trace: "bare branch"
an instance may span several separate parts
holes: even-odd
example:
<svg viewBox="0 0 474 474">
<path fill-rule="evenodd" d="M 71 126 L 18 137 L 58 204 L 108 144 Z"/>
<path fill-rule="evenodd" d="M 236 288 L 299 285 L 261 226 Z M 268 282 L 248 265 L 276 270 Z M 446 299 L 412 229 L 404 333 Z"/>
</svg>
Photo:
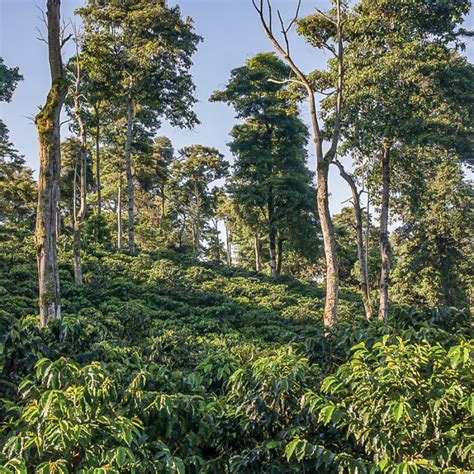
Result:
<svg viewBox="0 0 474 474">
<path fill-rule="evenodd" d="M 294 83 L 299 84 L 304 86 L 305 85 L 302 81 L 295 79 L 291 79 L 291 78 L 284 80 L 278 80 L 270 78 L 266 81 L 277 84 L 285 84 Z"/>
<path fill-rule="evenodd" d="M 325 13 L 319 9 L 317 8 L 315 8 L 317 12 L 327 20 L 332 23 L 332 24 L 337 26 L 337 21 L 336 21 L 329 16 Z"/>
</svg>

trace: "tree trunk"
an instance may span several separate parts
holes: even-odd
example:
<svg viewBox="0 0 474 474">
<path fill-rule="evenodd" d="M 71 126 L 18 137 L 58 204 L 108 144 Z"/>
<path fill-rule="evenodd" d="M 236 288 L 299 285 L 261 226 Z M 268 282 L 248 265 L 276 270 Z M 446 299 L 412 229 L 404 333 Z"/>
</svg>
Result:
<svg viewBox="0 0 474 474">
<path fill-rule="evenodd" d="M 232 251 L 230 238 L 230 234 L 227 221 L 225 218 L 224 222 L 226 238 L 226 240 L 227 262 L 228 266 L 232 266 Z"/>
<path fill-rule="evenodd" d="M 38 135 L 40 154 L 40 161 L 38 187 L 38 195 L 35 236 L 39 282 L 39 303 L 40 327 L 46 327 L 51 319 L 59 319 L 61 315 L 60 290 L 57 256 L 58 212 L 57 206 L 59 197 L 59 183 L 61 159 L 60 154 L 60 115 L 67 90 L 63 74 L 60 39 L 60 0 L 47 0 L 48 50 L 52 84 L 45 104 L 35 119 Z"/>
<path fill-rule="evenodd" d="M 317 170 L 317 205 L 319 218 L 322 232 L 326 264 L 326 295 L 324 315 L 324 325 L 331 328 L 335 325 L 337 318 L 337 312 L 339 284 L 337 254 L 336 244 L 333 226 L 329 208 L 328 183 L 328 171 L 329 167 L 326 162 L 319 162 Z"/>
<path fill-rule="evenodd" d="M 370 303 L 371 303 L 370 292 L 369 269 L 369 259 L 370 237 L 370 191 L 368 186 L 367 189 L 367 218 L 366 223 L 365 246 L 365 266 L 367 274 L 367 296 Z M 370 305 L 372 309 L 372 304 L 370 304 Z"/>
<path fill-rule="evenodd" d="M 269 240 L 270 268 L 272 277 L 276 277 L 277 273 L 276 260 L 276 235 L 274 219 L 274 211 L 273 190 L 271 185 L 269 189 L 268 208 L 268 219 L 269 225 L 268 234 Z"/>
<path fill-rule="evenodd" d="M 352 195 L 356 233 L 356 239 L 358 260 L 360 269 L 360 286 L 366 317 L 369 321 L 372 316 L 372 308 L 369 295 L 369 286 L 367 264 L 364 249 L 363 222 L 361 205 L 360 204 L 360 194 L 354 179 L 351 175 L 344 170 L 344 168 L 340 162 L 336 160 L 334 162 L 339 169 L 341 177 L 347 182 L 351 190 Z"/>
<path fill-rule="evenodd" d="M 134 216 L 135 206 L 133 177 L 132 173 L 131 154 L 132 131 L 133 127 L 133 104 L 130 98 L 127 105 L 127 131 L 125 145 L 125 157 L 128 198 L 128 247 L 131 254 L 135 254 L 135 239 Z"/>
<path fill-rule="evenodd" d="M 379 243 L 382 262 L 381 266 L 380 285 L 380 297 L 378 319 L 381 321 L 387 321 L 388 311 L 389 278 L 390 268 L 390 245 L 388 231 L 389 202 L 390 196 L 390 152 L 389 147 L 385 144 L 382 157 L 382 181 L 383 185 L 382 192 L 382 197 L 380 223 Z"/>
<path fill-rule="evenodd" d="M 87 210 L 87 157 L 87 138 L 85 125 L 81 115 L 79 96 L 79 91 L 80 71 L 78 65 L 78 71 L 75 95 L 74 96 L 74 113 L 79 127 L 80 147 L 79 166 L 80 164 L 80 204 L 79 209 L 76 213 L 76 201 L 74 196 L 73 230 L 74 266 L 74 279 L 76 285 L 83 285 L 81 258 L 81 227 L 85 218 Z M 74 181 L 74 192 L 77 184 Z"/>
<path fill-rule="evenodd" d="M 216 242 L 216 253 L 215 258 L 216 256 L 216 261 L 220 263 L 221 262 L 220 247 L 220 243 L 218 225 L 218 221 L 216 218 L 214 221 L 215 230 Z"/>
<path fill-rule="evenodd" d="M 161 197 L 161 215 L 160 226 L 161 228 L 164 224 L 166 216 L 165 203 L 165 185 L 163 184 L 162 183 L 160 191 Z"/>
<path fill-rule="evenodd" d="M 262 271 L 262 267 L 261 250 L 260 238 L 258 234 L 255 234 L 254 242 L 255 256 L 255 261 L 256 269 L 257 273 Z"/>
<path fill-rule="evenodd" d="M 317 116 L 316 104 L 313 89 L 308 85 L 307 91 L 309 99 L 311 116 L 314 135 L 315 152 L 317 161 L 317 206 L 323 239 L 323 243 L 326 265 L 326 293 L 324 315 L 324 324 L 326 327 L 333 328 L 337 320 L 339 289 L 339 278 L 336 243 L 333 225 L 329 207 L 329 200 L 328 181 L 329 165 L 334 159 L 337 148 L 337 136 L 335 135 L 330 149 L 324 157 L 322 148 L 321 137 Z"/>
<path fill-rule="evenodd" d="M 119 173 L 118 187 L 117 196 L 117 249 L 121 249 L 123 245 L 122 242 L 122 233 L 123 235 L 122 226 L 122 192 L 121 173 Z"/>
<path fill-rule="evenodd" d="M 275 277 L 277 276 L 276 255 L 276 241 L 275 232 L 271 230 L 270 229 L 269 236 L 269 244 L 270 262 L 271 277 Z"/>
<path fill-rule="evenodd" d="M 101 215 L 102 207 L 101 181 L 100 153 L 100 131 L 99 112 L 97 107 L 96 109 L 96 115 L 97 121 L 95 135 L 95 142 L 96 180 L 97 202 L 97 209 L 98 215 Z"/>
<path fill-rule="evenodd" d="M 317 165 L 317 180 L 318 184 L 317 197 L 318 212 L 322 230 L 326 263 L 326 297 L 324 317 L 324 325 L 331 328 L 336 324 L 337 315 L 339 280 L 337 258 L 337 252 L 333 227 L 329 210 L 328 195 L 328 175 L 329 165 L 336 155 L 340 134 L 340 118 L 342 109 L 343 97 L 344 70 L 343 63 L 343 28 L 341 0 L 336 0 L 336 22 L 337 60 L 338 68 L 336 92 L 336 104 L 334 120 L 334 129 L 330 148 L 324 156 L 322 148 L 322 137 L 319 124 L 313 87 L 308 78 L 298 67 L 290 55 L 288 35 L 286 29 L 283 32 L 286 48 L 277 40 L 273 33 L 271 17 L 271 10 L 269 14 L 270 20 L 265 19 L 264 3 L 260 1 L 260 8 L 254 3 L 260 18 L 260 21 L 269 40 L 286 61 L 299 81 L 306 88 L 310 107 L 310 113 L 314 137 Z M 270 1 L 267 5 L 270 11 Z"/>
<path fill-rule="evenodd" d="M 281 273 L 282 266 L 283 250 L 283 240 L 282 238 L 278 238 L 277 243 L 277 266 L 276 271 L 279 276 Z"/>
</svg>

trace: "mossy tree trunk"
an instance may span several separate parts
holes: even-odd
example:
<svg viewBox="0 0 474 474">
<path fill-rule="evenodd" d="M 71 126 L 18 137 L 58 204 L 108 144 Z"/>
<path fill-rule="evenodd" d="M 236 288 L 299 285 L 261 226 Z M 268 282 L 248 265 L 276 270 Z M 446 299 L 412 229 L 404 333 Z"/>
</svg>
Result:
<svg viewBox="0 0 474 474">
<path fill-rule="evenodd" d="M 61 315 L 60 288 L 57 257 L 58 213 L 59 183 L 61 159 L 60 154 L 60 116 L 67 89 L 64 78 L 61 54 L 60 23 L 60 0 L 47 0 L 48 50 L 52 84 L 45 104 L 35 118 L 35 122 L 38 132 L 40 163 L 39 169 L 37 210 L 36 219 L 35 238 L 39 283 L 39 301 L 40 327 L 46 327 L 51 319 L 59 319 Z"/>
</svg>

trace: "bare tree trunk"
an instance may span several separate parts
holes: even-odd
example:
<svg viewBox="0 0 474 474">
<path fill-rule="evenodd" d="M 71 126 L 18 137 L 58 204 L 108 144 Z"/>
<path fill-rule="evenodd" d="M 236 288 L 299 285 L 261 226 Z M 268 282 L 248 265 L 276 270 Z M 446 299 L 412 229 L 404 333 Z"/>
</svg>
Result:
<svg viewBox="0 0 474 474">
<path fill-rule="evenodd" d="M 262 267 L 261 250 L 260 237 L 258 233 L 254 235 L 254 241 L 255 261 L 255 267 L 257 272 L 261 272 L 262 271 Z"/>
<path fill-rule="evenodd" d="M 282 268 L 283 250 L 283 239 L 279 237 L 277 240 L 277 264 L 276 271 L 279 276 L 281 273 Z"/>
<path fill-rule="evenodd" d="M 123 246 L 122 239 L 123 232 L 122 229 L 122 185 L 121 172 L 119 172 L 118 188 L 117 195 L 117 248 L 121 250 Z"/>
<path fill-rule="evenodd" d="M 356 233 L 357 252 L 360 270 L 360 286 L 366 317 L 369 321 L 372 316 L 372 307 L 370 303 L 368 273 L 366 259 L 364 249 L 363 224 L 362 211 L 360 203 L 360 193 L 357 188 L 354 178 L 350 174 L 345 171 L 343 166 L 339 161 L 335 160 L 334 162 L 337 166 L 340 172 L 341 177 L 347 182 L 350 187 L 352 195 Z"/>
<path fill-rule="evenodd" d="M 275 277 L 277 276 L 276 255 L 276 240 L 274 231 L 270 230 L 269 235 L 269 244 L 270 262 L 271 277 Z"/>
<path fill-rule="evenodd" d="M 382 197 L 380 223 L 380 228 L 379 243 L 382 262 L 381 266 L 380 285 L 380 297 L 378 319 L 381 321 L 387 321 L 389 304 L 388 300 L 389 286 L 390 260 L 390 245 L 388 231 L 389 202 L 390 198 L 390 150 L 388 145 L 384 145 L 382 160 Z"/>
<path fill-rule="evenodd" d="M 83 285 L 81 259 L 81 227 L 84 221 L 86 210 L 86 169 L 87 151 L 81 144 L 80 159 L 80 206 L 78 212 L 74 214 L 73 225 L 74 255 L 74 277 L 76 285 Z"/>
<path fill-rule="evenodd" d="M 160 191 L 161 199 L 161 215 L 160 226 L 163 226 L 166 217 L 165 202 L 166 197 L 165 196 L 165 185 L 163 184 L 162 183 Z"/>
<path fill-rule="evenodd" d="M 232 250 L 230 238 L 230 234 L 228 226 L 227 219 L 224 219 L 225 232 L 226 238 L 226 244 L 227 262 L 228 266 L 232 266 Z"/>
<path fill-rule="evenodd" d="M 135 239 L 134 216 L 135 206 L 134 189 L 131 160 L 131 145 L 132 139 L 133 117 L 133 104 L 130 98 L 127 105 L 127 131 L 125 145 L 125 157 L 128 198 L 128 247 L 131 254 L 135 253 Z"/>
<path fill-rule="evenodd" d="M 214 221 L 214 228 L 216 239 L 216 256 L 215 254 L 216 260 L 217 262 L 221 262 L 220 247 L 220 243 L 218 225 L 218 221 L 216 218 Z"/>
<path fill-rule="evenodd" d="M 273 190 L 271 186 L 269 190 L 268 209 L 268 221 L 269 225 L 268 234 L 269 239 L 270 269 L 272 277 L 276 277 L 277 273 L 276 258 L 276 235 L 274 219 L 274 213 Z"/>
<path fill-rule="evenodd" d="M 367 213 L 366 227 L 365 242 L 365 266 L 367 274 L 367 296 L 372 309 L 372 304 L 370 295 L 370 291 L 369 270 L 369 259 L 370 237 L 370 190 L 368 185 L 367 188 L 367 207 L 366 205 Z"/>
<path fill-rule="evenodd" d="M 328 166 L 324 163 L 319 163 L 317 173 L 317 205 L 323 239 L 326 263 L 326 295 L 324 317 L 324 323 L 326 327 L 334 327 L 337 317 L 339 284 L 337 254 L 335 236 L 329 208 L 328 183 Z"/>
<path fill-rule="evenodd" d="M 99 110 L 96 106 L 96 118 L 97 120 L 95 134 L 95 150 L 96 172 L 96 180 L 97 202 L 97 209 L 98 215 L 101 215 L 102 207 L 101 181 L 100 153 L 100 124 L 99 119 L 100 121 Z"/>
<path fill-rule="evenodd" d="M 59 319 L 61 315 L 60 290 L 57 256 L 58 210 L 60 167 L 61 163 L 60 148 L 60 114 L 67 91 L 67 87 L 65 83 L 61 56 L 60 29 L 60 0 L 47 0 L 48 50 L 52 84 L 47 97 L 46 103 L 36 117 L 35 122 L 38 132 L 40 155 L 40 167 L 39 171 L 37 213 L 36 218 L 35 240 L 39 281 L 39 303 L 40 327 L 46 327 L 51 319 Z"/>
<path fill-rule="evenodd" d="M 79 59 L 79 51 L 76 37 L 76 70 L 75 87 L 71 88 L 74 104 L 74 114 L 79 127 L 80 147 L 79 153 L 80 181 L 80 204 L 79 209 L 76 213 L 76 203 L 75 196 L 76 182 L 74 182 L 74 202 L 73 225 L 74 273 L 75 285 L 82 285 L 83 283 L 81 260 L 81 227 L 84 221 L 87 210 L 87 205 L 86 201 L 87 197 L 87 138 L 85 125 L 81 114 L 80 95 L 80 87 L 81 75 Z"/>
</svg>

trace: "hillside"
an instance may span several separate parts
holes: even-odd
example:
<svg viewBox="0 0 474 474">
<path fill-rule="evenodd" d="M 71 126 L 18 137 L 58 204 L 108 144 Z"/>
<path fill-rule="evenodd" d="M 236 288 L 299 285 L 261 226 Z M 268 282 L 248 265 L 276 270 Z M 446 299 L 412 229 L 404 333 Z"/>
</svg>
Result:
<svg viewBox="0 0 474 474">
<path fill-rule="evenodd" d="M 171 252 L 130 257 L 120 252 L 94 251 L 83 262 L 85 286 L 74 286 L 72 268 L 63 262 L 61 269 L 63 319 L 44 330 L 38 329 L 34 261 L 30 255 L 12 260 L 7 253 L 2 254 L 0 272 L 1 410 L 0 453 L 1 472 L 58 472 L 369 472 L 428 472 L 438 468 L 473 468 L 468 458 L 474 398 L 472 394 L 472 367 L 469 357 L 469 320 L 466 314 L 453 310 L 411 313 L 398 307 L 389 326 L 364 322 L 360 299 L 350 289 L 341 293 L 341 320 L 335 333 L 325 335 L 322 323 L 323 290 L 286 277 L 273 280 L 265 276 L 219 265 L 201 264 L 183 255 Z"/>
</svg>

